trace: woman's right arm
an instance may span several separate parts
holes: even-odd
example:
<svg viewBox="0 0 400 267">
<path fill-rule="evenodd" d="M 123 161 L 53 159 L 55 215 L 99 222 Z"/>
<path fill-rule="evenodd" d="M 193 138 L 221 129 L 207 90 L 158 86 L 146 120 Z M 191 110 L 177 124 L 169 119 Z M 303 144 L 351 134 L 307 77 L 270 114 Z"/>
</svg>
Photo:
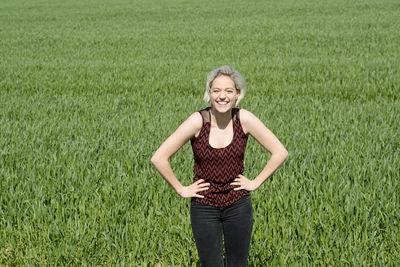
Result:
<svg viewBox="0 0 400 267">
<path fill-rule="evenodd" d="M 198 133 L 202 126 L 202 117 L 198 111 L 190 116 L 187 120 L 183 122 L 173 134 L 167 138 L 154 154 L 151 159 L 151 162 L 162 176 L 180 196 L 185 198 L 196 197 L 202 198 L 204 196 L 197 194 L 197 193 L 208 189 L 209 183 L 204 183 L 204 180 L 199 180 L 188 186 L 183 186 L 174 174 L 169 162 L 169 158 L 177 152 L 181 147 Z"/>
</svg>

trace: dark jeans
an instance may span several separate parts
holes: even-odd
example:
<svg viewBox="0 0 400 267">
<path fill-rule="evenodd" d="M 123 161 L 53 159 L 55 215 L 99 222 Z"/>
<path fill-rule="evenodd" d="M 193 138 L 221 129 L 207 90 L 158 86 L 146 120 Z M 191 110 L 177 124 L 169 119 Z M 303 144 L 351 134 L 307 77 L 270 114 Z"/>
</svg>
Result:
<svg viewBox="0 0 400 267">
<path fill-rule="evenodd" d="M 224 238 L 227 267 L 243 266 L 247 266 L 247 260 L 249 253 L 250 242 L 253 223 L 253 213 L 251 200 L 249 196 L 246 196 L 227 207 L 220 208 L 202 204 L 192 200 L 191 203 L 191 220 L 192 228 L 200 260 L 203 267 L 209 267 L 224 266 L 223 255 L 223 238 Z"/>
</svg>

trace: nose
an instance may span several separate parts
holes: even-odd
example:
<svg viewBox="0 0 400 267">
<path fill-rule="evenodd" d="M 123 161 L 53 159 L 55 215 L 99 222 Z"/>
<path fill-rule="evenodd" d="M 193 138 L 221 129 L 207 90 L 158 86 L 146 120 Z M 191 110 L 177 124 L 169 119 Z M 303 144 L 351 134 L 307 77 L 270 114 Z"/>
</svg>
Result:
<svg viewBox="0 0 400 267">
<path fill-rule="evenodd" d="M 223 90 L 219 95 L 220 100 L 221 99 L 225 99 L 226 95 L 226 94 Z"/>
</svg>

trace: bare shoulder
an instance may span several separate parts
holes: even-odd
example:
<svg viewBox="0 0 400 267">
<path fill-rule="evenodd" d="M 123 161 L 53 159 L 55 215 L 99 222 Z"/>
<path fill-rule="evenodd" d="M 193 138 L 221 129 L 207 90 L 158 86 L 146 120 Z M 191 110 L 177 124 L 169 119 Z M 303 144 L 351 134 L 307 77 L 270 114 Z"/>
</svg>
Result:
<svg viewBox="0 0 400 267">
<path fill-rule="evenodd" d="M 181 128 L 182 126 L 185 130 L 190 132 L 190 136 L 193 137 L 193 136 L 197 136 L 201 129 L 203 124 L 203 119 L 200 113 L 198 112 L 196 112 L 192 114 L 182 123 Z"/>
<path fill-rule="evenodd" d="M 202 117 L 198 112 L 191 115 L 182 123 L 180 125 L 163 143 L 158 149 L 153 156 L 152 160 L 167 159 L 171 157 L 175 153 L 188 141 L 196 135 L 197 129 L 201 129 L 202 123 Z"/>
<path fill-rule="evenodd" d="M 253 127 L 257 127 L 257 125 L 263 124 L 253 113 L 245 109 L 240 109 L 239 114 L 241 124 L 243 129 L 246 134 L 248 134 Z"/>
<path fill-rule="evenodd" d="M 203 119 L 200 113 L 198 112 L 194 112 L 194 113 L 190 115 L 186 121 L 192 125 L 194 127 L 199 129 L 201 128 L 203 123 Z"/>
<path fill-rule="evenodd" d="M 241 123 L 242 122 L 246 122 L 250 120 L 258 119 L 253 113 L 245 109 L 241 109 L 239 110 L 240 116 Z"/>
</svg>

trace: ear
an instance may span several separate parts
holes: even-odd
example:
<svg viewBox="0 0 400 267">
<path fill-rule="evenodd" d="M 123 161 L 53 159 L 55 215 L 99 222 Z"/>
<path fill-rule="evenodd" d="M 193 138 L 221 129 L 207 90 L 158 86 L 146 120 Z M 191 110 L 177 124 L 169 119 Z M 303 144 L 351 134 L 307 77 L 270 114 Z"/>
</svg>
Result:
<svg viewBox="0 0 400 267">
<path fill-rule="evenodd" d="M 236 89 L 238 97 L 240 95 L 241 91 L 241 89 Z"/>
</svg>

